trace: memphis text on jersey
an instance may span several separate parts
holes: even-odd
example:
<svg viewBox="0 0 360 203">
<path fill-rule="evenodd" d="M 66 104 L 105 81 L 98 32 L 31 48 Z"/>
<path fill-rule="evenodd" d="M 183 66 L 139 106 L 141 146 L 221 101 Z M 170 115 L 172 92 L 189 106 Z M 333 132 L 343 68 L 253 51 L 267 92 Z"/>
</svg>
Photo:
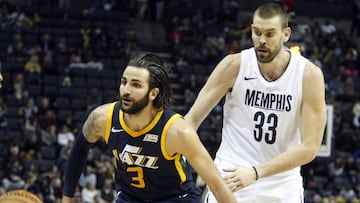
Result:
<svg viewBox="0 0 360 203">
<path fill-rule="evenodd" d="M 262 91 L 246 89 L 245 102 L 245 104 L 249 106 L 265 109 L 279 111 L 284 111 L 288 112 L 291 111 L 291 105 L 292 95 L 283 94 L 269 93 L 262 92 Z"/>
</svg>

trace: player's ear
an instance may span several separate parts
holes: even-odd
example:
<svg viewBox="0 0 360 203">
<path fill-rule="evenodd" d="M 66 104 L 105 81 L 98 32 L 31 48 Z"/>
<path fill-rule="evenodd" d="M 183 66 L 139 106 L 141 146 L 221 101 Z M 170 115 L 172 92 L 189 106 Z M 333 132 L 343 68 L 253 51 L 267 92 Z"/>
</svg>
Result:
<svg viewBox="0 0 360 203">
<path fill-rule="evenodd" d="M 289 27 L 285 28 L 283 31 L 284 39 L 283 40 L 285 44 L 290 38 L 291 32 L 291 28 Z"/>
<path fill-rule="evenodd" d="M 160 89 L 159 91 L 159 88 L 153 88 L 150 92 L 149 96 L 151 100 L 155 100 L 155 99 L 159 93 Z"/>
</svg>

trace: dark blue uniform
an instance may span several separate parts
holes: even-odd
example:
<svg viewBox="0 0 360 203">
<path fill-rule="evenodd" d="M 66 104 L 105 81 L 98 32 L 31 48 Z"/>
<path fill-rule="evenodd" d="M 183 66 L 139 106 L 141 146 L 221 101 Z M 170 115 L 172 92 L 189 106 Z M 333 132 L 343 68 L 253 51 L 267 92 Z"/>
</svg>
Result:
<svg viewBox="0 0 360 203">
<path fill-rule="evenodd" d="M 113 111 L 109 111 L 106 136 L 105 140 L 112 152 L 115 159 L 115 181 L 119 190 L 117 203 L 133 202 L 174 202 L 201 203 L 201 196 L 199 191 L 194 185 L 190 166 L 181 154 L 170 155 L 166 153 L 165 144 L 165 140 L 169 127 L 174 121 L 182 116 L 168 109 L 158 112 L 154 118 L 147 127 L 140 131 L 134 131 L 128 128 L 125 123 L 123 117 L 123 113 L 120 109 L 120 103 L 117 102 L 113 104 Z"/>
</svg>

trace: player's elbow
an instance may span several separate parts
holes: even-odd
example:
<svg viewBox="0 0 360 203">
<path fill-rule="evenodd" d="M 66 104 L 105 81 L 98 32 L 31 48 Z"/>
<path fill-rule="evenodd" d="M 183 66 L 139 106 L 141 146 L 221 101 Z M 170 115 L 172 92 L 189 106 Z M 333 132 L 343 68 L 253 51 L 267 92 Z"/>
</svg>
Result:
<svg viewBox="0 0 360 203">
<path fill-rule="evenodd" d="M 314 145 L 310 145 L 306 147 L 305 152 L 303 157 L 304 163 L 305 164 L 306 164 L 312 161 L 316 158 L 319 148 L 318 146 Z"/>
<path fill-rule="evenodd" d="M 188 123 L 189 123 L 191 127 L 195 130 L 197 130 L 199 126 L 199 124 L 194 117 L 193 114 L 189 113 L 188 113 L 184 116 L 184 120 Z"/>
</svg>

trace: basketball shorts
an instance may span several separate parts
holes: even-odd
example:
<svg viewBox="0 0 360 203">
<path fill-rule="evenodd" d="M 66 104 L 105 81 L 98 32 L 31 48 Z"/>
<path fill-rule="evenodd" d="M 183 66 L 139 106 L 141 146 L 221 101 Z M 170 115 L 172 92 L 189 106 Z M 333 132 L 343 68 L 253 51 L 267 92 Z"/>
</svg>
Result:
<svg viewBox="0 0 360 203">
<path fill-rule="evenodd" d="M 140 198 L 135 198 L 122 192 L 118 192 L 116 203 L 147 203 L 145 202 L 154 203 L 202 203 L 202 201 L 201 194 L 199 190 L 194 190 L 183 194 L 166 199 L 157 201 L 144 200 L 138 199 Z"/>
<path fill-rule="evenodd" d="M 287 176 L 274 176 L 262 178 L 250 185 L 234 193 L 237 203 L 304 203 L 304 191 L 302 183 L 302 178 L 299 174 L 295 173 Z M 217 202 L 212 192 L 209 189 L 205 196 L 204 201 L 206 203 L 215 203 Z M 216 160 L 219 168 L 229 167 L 228 163 L 224 163 L 223 161 Z"/>
</svg>

